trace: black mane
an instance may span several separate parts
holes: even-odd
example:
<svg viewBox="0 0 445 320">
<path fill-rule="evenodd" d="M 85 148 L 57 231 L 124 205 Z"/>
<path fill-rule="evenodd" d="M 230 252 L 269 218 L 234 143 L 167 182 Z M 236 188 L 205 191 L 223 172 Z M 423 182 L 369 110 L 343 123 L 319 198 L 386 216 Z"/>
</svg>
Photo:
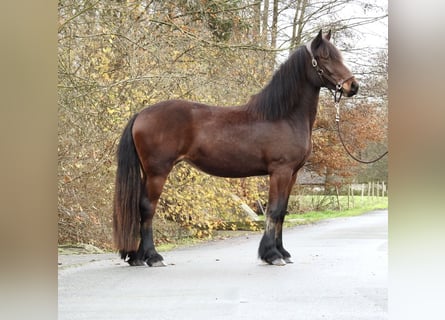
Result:
<svg viewBox="0 0 445 320">
<path fill-rule="evenodd" d="M 279 68 L 274 74 L 269 83 L 257 94 L 252 96 L 247 105 L 248 111 L 255 114 L 259 117 L 266 120 L 277 120 L 287 117 L 295 108 L 301 98 L 303 88 L 303 84 L 306 80 L 306 73 L 307 61 L 309 54 L 305 46 L 300 46 L 292 54 Z"/>
</svg>

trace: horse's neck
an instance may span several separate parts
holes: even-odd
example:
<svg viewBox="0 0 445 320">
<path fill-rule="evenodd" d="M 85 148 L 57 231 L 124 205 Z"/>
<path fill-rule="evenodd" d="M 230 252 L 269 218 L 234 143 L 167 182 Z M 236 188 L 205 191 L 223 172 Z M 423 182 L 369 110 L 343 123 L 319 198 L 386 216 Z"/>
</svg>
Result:
<svg viewBox="0 0 445 320">
<path fill-rule="evenodd" d="M 311 131 L 316 118 L 319 100 L 320 88 L 309 87 L 305 90 L 303 90 L 303 93 L 298 101 L 298 105 L 295 106 L 294 110 L 294 114 L 290 117 L 290 121 L 296 124 L 301 124 L 302 122 L 308 125 Z"/>
<path fill-rule="evenodd" d="M 276 94 L 275 96 L 270 93 L 271 88 L 267 87 L 257 95 L 252 96 L 248 103 L 240 107 L 250 115 L 253 119 L 274 121 L 275 120 L 286 120 L 297 125 L 308 124 L 311 129 L 316 117 L 320 88 L 312 86 L 309 82 L 305 83 L 303 88 L 299 88 L 297 92 L 291 92 L 293 95 L 288 94 L 280 98 Z M 269 108 L 277 108 L 276 110 L 272 110 Z"/>
</svg>

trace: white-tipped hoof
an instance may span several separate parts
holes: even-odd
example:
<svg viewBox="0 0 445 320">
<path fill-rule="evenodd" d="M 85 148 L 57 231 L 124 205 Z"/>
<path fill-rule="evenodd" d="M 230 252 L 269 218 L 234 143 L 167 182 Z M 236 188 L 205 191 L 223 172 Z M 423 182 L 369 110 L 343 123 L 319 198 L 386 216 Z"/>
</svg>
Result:
<svg viewBox="0 0 445 320">
<path fill-rule="evenodd" d="M 272 265 L 278 266 L 282 266 L 286 265 L 286 263 L 283 259 L 279 258 L 276 259 L 271 262 Z"/>
<path fill-rule="evenodd" d="M 155 262 L 150 265 L 152 267 L 164 267 L 168 265 L 162 260 L 160 261 Z"/>
<path fill-rule="evenodd" d="M 290 257 L 286 257 L 288 258 L 284 258 L 285 263 L 288 264 L 293 264 L 294 263 Z"/>
</svg>

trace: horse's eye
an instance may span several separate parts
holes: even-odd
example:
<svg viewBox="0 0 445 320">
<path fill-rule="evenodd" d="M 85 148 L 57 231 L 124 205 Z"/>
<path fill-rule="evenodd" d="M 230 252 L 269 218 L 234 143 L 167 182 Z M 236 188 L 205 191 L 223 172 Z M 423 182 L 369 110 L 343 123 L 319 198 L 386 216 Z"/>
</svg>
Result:
<svg viewBox="0 0 445 320">
<path fill-rule="evenodd" d="M 329 60 L 330 56 L 328 52 L 321 52 L 320 54 L 320 58 L 325 60 Z"/>
</svg>

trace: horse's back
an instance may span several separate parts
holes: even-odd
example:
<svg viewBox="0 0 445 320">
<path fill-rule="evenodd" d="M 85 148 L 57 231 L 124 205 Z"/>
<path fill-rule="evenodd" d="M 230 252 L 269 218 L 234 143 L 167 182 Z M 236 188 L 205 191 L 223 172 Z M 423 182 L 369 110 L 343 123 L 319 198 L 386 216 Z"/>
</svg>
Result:
<svg viewBox="0 0 445 320">
<path fill-rule="evenodd" d="M 223 107 L 211 106 L 201 103 L 182 100 L 168 100 L 150 106 L 142 110 L 137 117 L 133 126 L 133 135 L 136 140 L 143 139 L 149 141 L 166 143 L 170 139 L 178 139 L 185 142 L 189 140 L 203 131 L 221 128 L 225 127 L 231 123 L 236 122 L 240 123 L 244 121 L 239 117 L 240 112 L 235 112 L 239 108 L 229 107 Z"/>
</svg>

